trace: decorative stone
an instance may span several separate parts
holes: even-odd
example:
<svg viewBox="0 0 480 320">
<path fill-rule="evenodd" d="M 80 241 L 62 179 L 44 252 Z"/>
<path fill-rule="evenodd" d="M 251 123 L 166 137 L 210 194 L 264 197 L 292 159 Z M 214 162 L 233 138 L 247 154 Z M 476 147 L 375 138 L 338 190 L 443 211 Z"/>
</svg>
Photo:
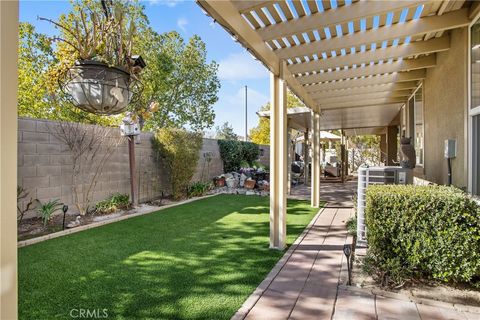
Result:
<svg viewBox="0 0 480 320">
<path fill-rule="evenodd" d="M 70 222 L 67 226 L 67 228 L 73 228 L 79 226 L 81 223 L 81 216 L 77 216 L 75 220 L 75 221 Z"/>
</svg>

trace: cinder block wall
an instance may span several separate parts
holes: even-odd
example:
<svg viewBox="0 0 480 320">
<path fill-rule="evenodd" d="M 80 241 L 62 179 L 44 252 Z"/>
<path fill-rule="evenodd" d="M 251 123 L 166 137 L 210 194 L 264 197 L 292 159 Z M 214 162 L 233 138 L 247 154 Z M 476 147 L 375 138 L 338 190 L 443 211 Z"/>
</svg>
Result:
<svg viewBox="0 0 480 320">
<path fill-rule="evenodd" d="M 25 118 L 19 118 L 18 123 L 18 185 L 26 189 L 29 193 L 29 197 L 37 198 L 41 201 L 58 199 L 69 206 L 71 211 L 76 211 L 73 199 L 72 186 L 73 182 L 72 177 L 72 157 L 69 149 L 52 132 L 56 122 L 45 120 Z M 170 192 L 169 176 L 160 160 L 156 157 L 151 145 L 152 133 L 142 133 L 135 146 L 138 191 L 139 201 L 144 202 L 159 198 L 163 191 L 167 196 Z M 130 182 L 128 148 L 126 138 L 113 152 L 104 168 L 92 195 L 92 200 L 96 202 L 104 199 L 115 192 L 130 194 Z M 204 139 L 195 174 L 192 181 L 207 181 L 223 173 L 223 164 L 216 139 Z M 259 146 L 264 150 L 261 154 L 260 161 L 265 164 L 269 165 L 269 146 Z M 116 135 L 120 134 L 119 129 L 112 129 Z M 31 213 L 25 217 L 33 216 L 36 213 Z"/>
</svg>

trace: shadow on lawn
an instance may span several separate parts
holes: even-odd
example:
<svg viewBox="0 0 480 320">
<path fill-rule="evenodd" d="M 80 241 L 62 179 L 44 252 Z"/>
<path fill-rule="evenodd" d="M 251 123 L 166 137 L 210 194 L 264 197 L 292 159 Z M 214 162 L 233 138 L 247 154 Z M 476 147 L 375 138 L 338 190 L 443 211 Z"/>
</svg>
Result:
<svg viewBox="0 0 480 320">
<path fill-rule="evenodd" d="M 20 315 L 22 319 L 70 318 L 69 313 L 71 309 L 106 309 L 110 319 L 229 319 L 276 263 L 284 252 L 268 250 L 269 221 L 268 199 L 230 195 L 223 195 L 120 222 L 61 238 L 55 239 L 21 249 L 19 256 L 20 280 Z M 288 224 L 289 244 L 302 231 L 314 214 L 298 201 L 291 201 L 289 205 L 290 220 Z"/>
</svg>

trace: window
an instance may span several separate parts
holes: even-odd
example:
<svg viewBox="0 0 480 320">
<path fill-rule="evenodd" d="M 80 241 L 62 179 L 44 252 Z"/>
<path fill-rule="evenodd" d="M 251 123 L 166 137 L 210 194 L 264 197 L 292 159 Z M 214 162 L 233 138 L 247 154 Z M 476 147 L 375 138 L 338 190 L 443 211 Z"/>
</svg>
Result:
<svg viewBox="0 0 480 320">
<path fill-rule="evenodd" d="M 479 162 L 480 140 L 480 115 L 476 115 L 472 117 L 472 157 L 474 162 L 472 166 L 472 188 L 471 192 L 476 195 L 480 195 L 480 172 L 479 167 L 480 163 Z"/>
<path fill-rule="evenodd" d="M 480 107 L 480 19 L 471 27 L 471 90 L 471 109 Z"/>
<path fill-rule="evenodd" d="M 422 166 L 423 166 L 424 162 L 424 130 L 423 107 L 423 92 L 421 84 L 415 92 L 408 101 L 408 128 L 406 137 L 412 137 L 412 143 L 415 149 L 416 155 L 416 164 Z"/>
<path fill-rule="evenodd" d="M 424 164 L 423 154 L 424 148 L 424 130 L 423 125 L 424 127 L 423 112 L 423 91 L 421 85 L 417 90 L 414 95 L 414 115 L 413 113 L 414 121 L 414 143 L 416 154 L 416 163 L 420 165 Z"/>
<path fill-rule="evenodd" d="M 470 59 L 469 63 L 470 67 L 469 76 L 470 80 L 469 93 L 470 97 L 469 116 L 470 119 L 469 124 L 470 128 L 469 129 L 470 137 L 469 141 L 470 145 L 469 186 L 470 192 L 475 195 L 480 195 L 480 18 L 470 26 Z"/>
</svg>

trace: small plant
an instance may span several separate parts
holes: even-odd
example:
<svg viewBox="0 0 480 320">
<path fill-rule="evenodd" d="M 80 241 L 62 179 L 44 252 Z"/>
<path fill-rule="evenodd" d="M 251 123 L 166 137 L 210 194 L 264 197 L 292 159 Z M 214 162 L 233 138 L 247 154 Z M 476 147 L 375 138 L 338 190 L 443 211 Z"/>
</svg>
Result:
<svg viewBox="0 0 480 320">
<path fill-rule="evenodd" d="M 17 217 L 18 223 L 19 225 L 22 221 L 25 214 L 26 213 L 31 210 L 34 209 L 34 205 L 38 202 L 38 200 L 31 197 L 25 205 L 22 205 L 21 202 L 28 198 L 29 194 L 29 192 L 21 186 L 17 186 Z"/>
<path fill-rule="evenodd" d="M 212 184 L 209 182 L 205 183 L 201 182 L 196 182 L 189 186 L 187 191 L 187 195 L 189 198 L 194 197 L 202 196 L 206 194 L 206 192 L 207 192 L 212 189 Z"/>
<path fill-rule="evenodd" d="M 350 235 L 355 236 L 357 232 L 357 216 L 355 215 L 347 220 L 346 224 L 348 232 Z"/>
<path fill-rule="evenodd" d="M 61 203 L 59 199 L 54 199 L 56 200 L 51 200 L 47 202 L 43 203 L 39 201 L 39 205 L 37 209 L 38 213 L 40 214 L 43 221 L 44 226 L 46 226 L 55 212 L 56 212 L 62 209 L 63 203 Z"/>
<path fill-rule="evenodd" d="M 251 166 L 247 161 L 243 160 L 240 162 L 240 167 L 243 168 L 250 168 Z"/>
<path fill-rule="evenodd" d="M 123 194 L 117 193 L 112 195 L 106 199 L 97 203 L 96 206 L 96 211 L 97 213 L 106 214 L 114 212 L 121 209 L 125 209 L 129 208 L 130 204 L 130 200 L 128 194 Z"/>
</svg>

